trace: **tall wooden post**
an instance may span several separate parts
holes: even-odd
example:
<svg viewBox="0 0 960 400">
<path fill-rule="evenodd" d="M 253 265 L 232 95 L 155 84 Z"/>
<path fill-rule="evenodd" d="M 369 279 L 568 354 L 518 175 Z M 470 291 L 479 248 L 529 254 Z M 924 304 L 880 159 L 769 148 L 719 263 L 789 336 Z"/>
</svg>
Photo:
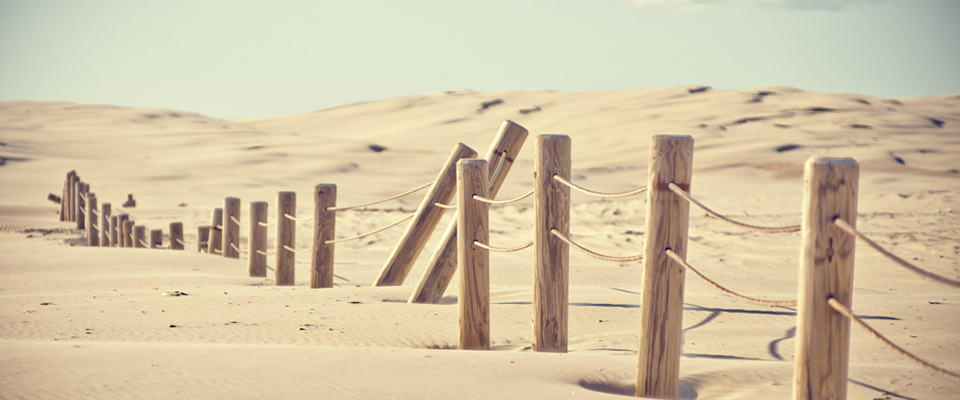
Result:
<svg viewBox="0 0 960 400">
<path fill-rule="evenodd" d="M 134 247 L 134 232 L 135 220 L 125 219 L 123 222 L 122 230 L 123 238 L 123 247 L 131 248 Z"/>
<path fill-rule="evenodd" d="M 110 215 L 109 234 L 109 247 L 119 247 L 118 242 L 119 233 L 120 225 L 120 220 L 118 215 Z"/>
<path fill-rule="evenodd" d="M 143 225 L 135 225 L 133 233 L 133 248 L 147 248 L 146 241 L 146 227 Z"/>
<path fill-rule="evenodd" d="M 223 228 L 222 237 L 222 243 L 221 247 L 223 256 L 229 258 L 239 258 L 240 252 L 236 249 L 239 249 L 240 229 L 239 220 L 240 222 L 240 209 L 241 203 L 239 198 L 233 197 L 228 197 L 224 199 L 223 216 L 221 224 Z"/>
<path fill-rule="evenodd" d="M 153 249 L 162 248 L 162 229 L 151 229 L 150 232 L 150 236 L 148 244 L 149 244 L 149 248 Z"/>
<path fill-rule="evenodd" d="M 211 227 L 207 225 L 198 226 L 198 234 L 197 238 L 198 248 L 198 252 L 207 252 L 209 248 L 209 244 L 211 232 Z"/>
<path fill-rule="evenodd" d="M 126 232 L 125 227 L 126 223 L 129 219 L 129 214 L 121 213 L 118 217 L 116 233 L 117 235 L 117 239 L 115 242 L 115 247 L 126 247 Z"/>
<path fill-rule="evenodd" d="M 458 160 L 476 157 L 477 153 L 472 149 L 462 143 L 458 143 L 453 150 L 419 206 L 411 222 L 406 229 L 381 270 L 374 286 L 400 286 L 408 274 L 442 216 L 444 209 L 437 207 L 436 203 L 447 204 L 453 198 L 456 191 L 456 164 Z"/>
<path fill-rule="evenodd" d="M 534 280 L 533 298 L 534 324 L 532 350 L 544 352 L 567 352 L 568 330 L 569 246 L 550 232 L 555 230 L 568 237 L 570 229 L 570 188 L 554 180 L 555 175 L 570 181 L 571 172 L 571 140 L 569 136 L 561 135 L 539 135 L 536 142 L 534 189 L 535 193 Z"/>
<path fill-rule="evenodd" d="M 100 246 L 105 247 L 111 246 L 110 236 L 111 218 L 112 208 L 111 203 L 103 203 L 101 206 L 99 227 L 100 235 Z"/>
<path fill-rule="evenodd" d="M 852 226 L 856 226 L 859 167 L 857 162 L 849 158 L 823 158 L 813 157 L 806 162 L 804 179 L 805 189 L 802 220 L 802 250 L 800 260 L 796 359 L 793 395 L 795 400 L 845 399 L 847 386 L 850 322 L 827 303 L 831 297 L 850 308 L 852 304 L 855 238 L 840 230 L 833 222 L 841 218 Z"/>
<path fill-rule="evenodd" d="M 266 225 L 268 217 L 268 203 L 262 201 L 250 202 L 250 223 L 248 238 L 248 271 L 250 277 L 266 277 L 267 255 L 267 227 Z"/>
<path fill-rule="evenodd" d="M 474 195 L 488 197 L 488 169 L 486 160 L 462 160 L 457 162 L 457 192 L 456 199 L 458 206 L 458 263 L 461 267 L 459 286 L 459 348 L 467 350 L 485 350 L 490 348 L 489 260 L 489 251 L 473 244 L 477 242 L 489 244 L 488 211 L 490 205 L 473 199 Z"/>
<path fill-rule="evenodd" d="M 336 206 L 337 185 L 331 184 L 317 184 L 314 191 L 315 205 L 314 222 L 315 226 L 311 266 L 311 288 L 332 288 L 334 275 L 334 243 L 325 243 L 335 239 L 335 224 L 336 212 L 327 209 Z"/>
<path fill-rule="evenodd" d="M 99 231 L 97 225 L 98 221 L 98 217 L 96 213 L 98 206 L 96 196 L 93 192 L 86 195 L 85 210 L 87 240 L 88 246 L 99 246 Z"/>
<path fill-rule="evenodd" d="M 638 348 L 639 364 L 635 395 L 642 397 L 676 399 L 679 393 L 679 366 L 681 350 L 682 312 L 685 271 L 664 253 L 669 248 L 681 257 L 686 257 L 689 211 L 689 203 L 668 189 L 669 183 L 674 183 L 685 191 L 690 191 L 692 174 L 693 138 L 689 136 L 677 136 L 657 135 L 652 138 L 649 167 L 646 239 L 644 253 L 644 272 L 642 286 L 641 322 Z"/>
<path fill-rule="evenodd" d="M 207 252 L 210 254 L 221 254 L 222 248 L 223 210 L 222 208 L 214 208 L 211 217 L 211 223 L 209 236 L 207 242 Z"/>
<path fill-rule="evenodd" d="M 76 191 L 77 187 L 76 185 L 79 180 L 79 177 L 74 170 L 68 173 L 68 192 L 64 196 L 67 201 L 67 221 L 75 223 L 77 214 Z"/>
<path fill-rule="evenodd" d="M 285 215 L 296 216 L 296 193 L 291 191 L 278 192 L 277 234 L 276 243 L 275 284 L 278 286 L 291 286 L 295 284 L 295 252 L 286 249 L 284 246 L 295 249 L 296 237 L 296 222 Z"/>
<path fill-rule="evenodd" d="M 173 250 L 184 250 L 183 239 L 183 224 L 180 222 L 171 222 L 169 225 L 169 236 L 170 248 Z"/>
<path fill-rule="evenodd" d="M 76 176 L 75 170 L 71 170 L 66 175 L 63 188 L 60 206 L 60 221 L 66 222 L 71 221 L 71 208 L 73 196 L 72 197 L 73 184 L 73 180 Z"/>
<path fill-rule="evenodd" d="M 441 299 L 457 268 L 457 218 L 453 218 L 446 228 L 417 285 L 408 301 L 412 303 L 437 303 Z M 525 128 L 508 120 L 503 122 L 490 148 L 484 157 L 488 164 L 490 181 L 488 194 L 492 198 L 496 197 L 526 139 L 528 132 Z"/>
<path fill-rule="evenodd" d="M 87 218 L 85 214 L 86 208 L 85 198 L 88 191 L 88 187 L 86 183 L 78 181 L 75 186 L 75 192 L 76 210 L 77 208 L 75 223 L 76 221 L 76 228 L 80 230 L 84 230 L 86 226 L 86 220 Z"/>
</svg>

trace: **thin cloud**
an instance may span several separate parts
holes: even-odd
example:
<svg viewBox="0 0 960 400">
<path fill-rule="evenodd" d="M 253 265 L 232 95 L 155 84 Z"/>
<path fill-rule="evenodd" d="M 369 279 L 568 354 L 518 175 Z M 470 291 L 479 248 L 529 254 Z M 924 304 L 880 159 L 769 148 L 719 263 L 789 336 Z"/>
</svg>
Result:
<svg viewBox="0 0 960 400">
<path fill-rule="evenodd" d="M 750 8 L 769 7 L 814 10 L 841 10 L 850 6 L 869 5 L 882 3 L 889 0 L 633 0 L 633 4 L 643 7 L 662 7 L 687 11 L 694 11 L 710 9 L 734 7 L 746 7 Z"/>
</svg>

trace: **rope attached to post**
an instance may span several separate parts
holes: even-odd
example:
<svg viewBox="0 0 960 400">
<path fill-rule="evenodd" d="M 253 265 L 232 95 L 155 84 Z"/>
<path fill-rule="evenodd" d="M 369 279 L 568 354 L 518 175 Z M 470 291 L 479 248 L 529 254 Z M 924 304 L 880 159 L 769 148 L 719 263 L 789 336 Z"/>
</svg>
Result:
<svg viewBox="0 0 960 400">
<path fill-rule="evenodd" d="M 356 205 L 352 206 L 334 207 L 329 207 L 325 210 L 330 211 L 343 211 L 364 208 L 374 205 L 397 199 L 408 195 L 427 188 L 433 185 L 433 182 L 430 182 L 415 188 L 407 191 L 387 198 L 364 204 Z"/>
<path fill-rule="evenodd" d="M 297 218 L 289 214 L 285 213 L 284 217 L 293 221 L 295 221 L 300 222 L 313 220 L 313 216 L 301 218 Z"/>
<path fill-rule="evenodd" d="M 489 204 L 506 204 L 516 202 L 526 198 L 534 194 L 534 190 L 531 190 L 517 197 L 509 199 L 501 200 L 497 200 L 491 199 L 477 195 L 474 195 L 472 198 L 477 201 Z"/>
<path fill-rule="evenodd" d="M 877 339 L 881 341 L 901 355 L 910 359 L 921 366 L 931 369 L 956 380 L 960 380 L 960 374 L 956 373 L 934 365 L 916 356 L 897 345 L 892 342 L 851 312 L 851 310 L 834 298 L 828 298 L 828 304 L 836 311 L 848 319 L 854 322 L 865 330 Z"/>
<path fill-rule="evenodd" d="M 245 252 L 241 251 L 239 247 L 233 243 L 230 243 L 231 248 L 232 248 L 239 253 L 243 253 Z"/>
<path fill-rule="evenodd" d="M 434 203 L 434 206 L 444 209 L 454 209 L 458 208 L 458 205 L 456 204 L 450 204 Z"/>
<path fill-rule="evenodd" d="M 276 222 L 265 223 L 263 222 L 258 222 L 258 225 L 262 227 L 267 227 L 271 226 L 276 225 Z"/>
<path fill-rule="evenodd" d="M 624 192 L 614 193 L 608 193 L 591 190 L 575 184 L 564 178 L 558 175 L 554 175 L 552 179 L 582 193 L 598 197 L 607 198 L 615 198 L 632 196 L 647 191 L 647 187 L 642 187 Z"/>
<path fill-rule="evenodd" d="M 568 237 L 564 235 L 555 229 L 553 229 L 549 232 L 554 236 L 584 253 L 601 260 L 617 262 L 629 262 L 643 260 L 643 255 L 625 256 L 612 256 L 601 254 L 586 248 L 574 242 Z"/>
<path fill-rule="evenodd" d="M 313 251 L 313 248 L 301 249 L 296 249 L 291 247 L 287 245 L 283 245 L 283 249 L 296 253 L 303 253 Z"/>
<path fill-rule="evenodd" d="M 735 225 L 753 230 L 771 233 L 784 233 L 797 232 L 801 230 L 800 225 L 794 225 L 779 227 L 763 227 L 744 223 L 730 219 L 712 210 L 690 196 L 690 194 L 682 189 L 674 183 L 670 182 L 668 186 L 670 190 L 671 190 L 682 198 L 697 206 L 702 209 L 710 215 L 729 223 Z"/>
<path fill-rule="evenodd" d="M 270 251 L 256 250 L 256 252 L 257 254 L 267 256 L 276 254 L 275 251 Z"/>
<path fill-rule="evenodd" d="M 324 241 L 325 245 L 333 244 L 347 241 L 360 239 L 369 236 L 379 233 L 396 226 L 400 224 L 413 218 L 416 215 L 412 214 L 411 215 L 385 226 L 372 231 L 355 236 L 351 237 L 337 239 Z"/>
<path fill-rule="evenodd" d="M 507 158 L 508 152 L 505 150 L 503 150 L 496 169 L 493 174 L 489 179 L 488 185 L 488 189 L 492 187 L 495 181 L 498 177 L 505 162 Z"/>
<path fill-rule="evenodd" d="M 708 278 L 693 267 L 685 260 L 673 251 L 667 248 L 666 253 L 669 257 L 694 273 L 702 279 L 721 291 L 737 298 L 762 305 L 777 306 L 792 307 L 798 304 L 797 300 L 789 300 L 779 301 L 759 299 L 743 295 L 726 288 Z"/>
<path fill-rule="evenodd" d="M 841 230 L 856 237 L 881 254 L 911 271 L 921 276 L 955 288 L 960 288 L 960 281 L 950 279 L 924 270 L 914 265 L 891 253 L 858 231 L 845 221 L 837 218 L 834 222 Z"/>
<path fill-rule="evenodd" d="M 474 241 L 473 244 L 476 246 L 486 250 L 497 252 L 506 253 L 519 251 L 533 246 L 534 242 L 532 241 L 526 243 L 518 246 L 508 248 L 496 247 L 488 245 L 478 241 Z"/>
<path fill-rule="evenodd" d="M 242 226 L 240 221 L 234 216 L 230 216 L 230 220 L 234 223 L 239 227 Z"/>
</svg>

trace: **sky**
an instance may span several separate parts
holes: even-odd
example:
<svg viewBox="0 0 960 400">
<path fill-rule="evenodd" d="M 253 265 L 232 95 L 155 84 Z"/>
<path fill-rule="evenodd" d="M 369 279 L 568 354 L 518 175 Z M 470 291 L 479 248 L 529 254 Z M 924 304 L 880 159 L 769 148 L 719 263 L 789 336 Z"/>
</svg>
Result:
<svg viewBox="0 0 960 400">
<path fill-rule="evenodd" d="M 744 89 L 763 86 L 790 86 L 806 90 L 853 93 L 885 97 L 906 97 L 960 93 L 960 0 L 363 0 L 343 1 L 321 0 L 0 0 L 0 100 L 62 101 L 192 111 L 219 118 L 261 118 L 311 111 L 350 103 L 460 89 L 588 91 L 701 84 L 720 89 Z"/>
</svg>

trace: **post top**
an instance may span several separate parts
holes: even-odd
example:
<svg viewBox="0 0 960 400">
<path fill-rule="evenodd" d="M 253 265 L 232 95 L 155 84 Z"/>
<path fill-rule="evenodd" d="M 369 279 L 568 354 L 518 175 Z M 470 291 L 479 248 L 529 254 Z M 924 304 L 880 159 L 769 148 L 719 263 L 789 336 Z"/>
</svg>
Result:
<svg viewBox="0 0 960 400">
<path fill-rule="evenodd" d="M 253 205 L 266 204 L 269 202 L 263 201 L 251 201 L 250 204 Z"/>
<path fill-rule="evenodd" d="M 320 183 L 316 185 L 317 188 L 328 187 L 336 187 L 336 184 L 326 183 Z"/>
<path fill-rule="evenodd" d="M 564 139 L 569 140 L 571 136 L 559 134 L 541 134 L 543 135 L 538 135 L 537 139 Z"/>
<path fill-rule="evenodd" d="M 856 160 L 850 157 L 838 158 L 818 156 L 811 156 L 806 162 L 807 165 L 825 165 L 829 164 L 834 165 L 844 165 L 859 166 Z"/>
<path fill-rule="evenodd" d="M 681 135 L 663 134 L 655 135 L 652 137 L 656 140 L 667 140 L 688 141 L 693 141 L 693 137 L 689 135 Z"/>
<path fill-rule="evenodd" d="M 458 159 L 458 164 L 481 164 L 481 163 L 485 164 L 488 162 L 484 159 L 460 159 L 459 161 Z"/>
</svg>

